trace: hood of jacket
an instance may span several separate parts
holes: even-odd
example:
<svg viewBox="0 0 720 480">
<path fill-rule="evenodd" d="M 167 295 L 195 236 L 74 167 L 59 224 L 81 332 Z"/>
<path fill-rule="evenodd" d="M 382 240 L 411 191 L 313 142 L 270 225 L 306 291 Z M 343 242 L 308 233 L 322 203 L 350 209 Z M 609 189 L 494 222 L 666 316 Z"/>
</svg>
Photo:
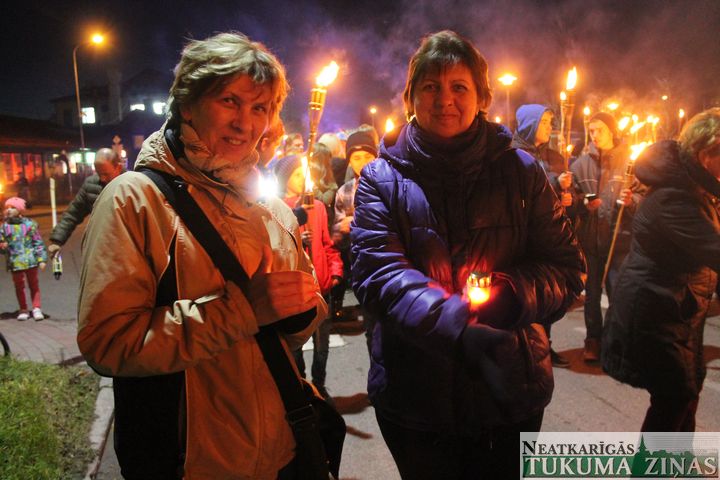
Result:
<svg viewBox="0 0 720 480">
<path fill-rule="evenodd" d="M 720 197 L 720 183 L 704 168 L 692 159 L 687 157 L 681 153 L 678 142 L 671 140 L 665 140 L 649 146 L 638 158 L 635 163 L 634 170 L 636 176 L 642 183 L 651 187 L 669 187 L 686 188 L 696 186 L 716 197 Z"/>
<path fill-rule="evenodd" d="M 515 136 L 516 139 L 521 139 L 526 145 L 535 146 L 535 137 L 539 123 L 543 115 L 547 111 L 551 111 L 551 109 L 543 105 L 535 104 L 530 104 L 528 105 L 523 105 L 517 110 L 516 119 L 518 124 Z"/>
</svg>

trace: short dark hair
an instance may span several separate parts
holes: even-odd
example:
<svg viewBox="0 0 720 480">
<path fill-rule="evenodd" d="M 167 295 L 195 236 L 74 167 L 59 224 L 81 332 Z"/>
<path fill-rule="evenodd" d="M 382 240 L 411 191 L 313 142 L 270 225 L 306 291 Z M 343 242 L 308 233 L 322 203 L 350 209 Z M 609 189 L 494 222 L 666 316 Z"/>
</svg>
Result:
<svg viewBox="0 0 720 480">
<path fill-rule="evenodd" d="M 424 37 L 420 46 L 411 59 L 409 64 L 406 84 L 403 97 L 407 118 L 410 119 L 414 114 L 413 99 L 416 85 L 429 73 L 440 71 L 447 67 L 462 64 L 469 68 L 475 84 L 479 101 L 480 110 L 484 111 L 488 108 L 492 99 L 492 93 L 489 85 L 488 70 L 488 65 L 484 57 L 470 41 L 453 31 L 443 30 Z"/>
</svg>

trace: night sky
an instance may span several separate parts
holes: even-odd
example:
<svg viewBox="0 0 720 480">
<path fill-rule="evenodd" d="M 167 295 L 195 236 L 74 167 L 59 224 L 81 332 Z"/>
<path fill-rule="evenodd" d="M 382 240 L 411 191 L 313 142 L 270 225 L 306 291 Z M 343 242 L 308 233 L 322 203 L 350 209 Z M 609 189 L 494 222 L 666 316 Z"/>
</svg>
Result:
<svg viewBox="0 0 720 480">
<path fill-rule="evenodd" d="M 72 50 L 95 26 L 110 34 L 110 44 L 101 50 L 82 46 L 78 57 L 81 85 L 106 84 L 108 70 L 118 69 L 126 80 L 147 67 L 170 73 L 187 38 L 203 38 L 217 31 L 238 30 L 265 44 L 285 63 L 293 90 L 283 116 L 289 125 L 304 125 L 310 87 L 320 68 L 334 58 L 341 66 L 340 76 L 329 92 L 321 129 L 352 127 L 369 119 L 368 106 L 378 105 L 378 121 L 393 111 L 397 120 L 402 118 L 401 94 L 409 58 L 424 34 L 449 27 L 472 39 L 488 60 L 495 99 L 490 114 L 504 114 L 505 89 L 496 79 L 507 69 L 520 78 L 510 91 L 513 108 L 522 103 L 556 103 L 568 69 L 575 64 L 579 70 L 578 102 L 596 105 L 612 97 L 645 112 L 663 106 L 669 110 L 682 106 L 691 113 L 720 101 L 720 1 L 565 1 L 517 0 L 484 2 L 461 0 L 351 1 L 329 0 L 201 2 L 197 1 L 48 1 L 27 0 L 11 2 L 0 16 L 0 55 L 2 59 L 0 113 L 37 118 L 49 118 L 52 108 L 49 99 L 73 94 Z M 660 104 L 661 94 L 670 94 L 670 101 Z"/>
</svg>

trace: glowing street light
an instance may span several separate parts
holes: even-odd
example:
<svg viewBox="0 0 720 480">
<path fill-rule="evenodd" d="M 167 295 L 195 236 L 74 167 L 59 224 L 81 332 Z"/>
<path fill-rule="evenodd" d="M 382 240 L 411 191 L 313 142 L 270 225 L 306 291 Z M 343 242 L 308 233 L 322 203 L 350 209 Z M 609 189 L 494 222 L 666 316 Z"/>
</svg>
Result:
<svg viewBox="0 0 720 480">
<path fill-rule="evenodd" d="M 505 74 L 497 79 L 505 86 L 506 94 L 506 109 L 505 107 L 506 113 L 506 119 L 509 127 L 510 117 L 510 110 L 509 91 L 511 86 L 517 79 L 517 77 L 509 73 L 505 73 Z"/>
<path fill-rule="evenodd" d="M 375 129 L 375 116 L 377 112 L 377 108 L 375 106 L 371 106 L 369 109 L 369 113 L 371 114 L 371 117 L 373 129 Z"/>
<path fill-rule="evenodd" d="M 84 154 L 85 145 L 83 127 L 83 116 L 80 97 L 79 86 L 77 60 L 77 52 L 80 47 L 87 44 L 101 45 L 104 41 L 104 36 L 99 33 L 94 33 L 89 40 L 87 40 L 76 45 L 73 50 L 73 61 L 74 77 L 77 106 L 79 126 L 80 135 L 81 151 Z"/>
</svg>

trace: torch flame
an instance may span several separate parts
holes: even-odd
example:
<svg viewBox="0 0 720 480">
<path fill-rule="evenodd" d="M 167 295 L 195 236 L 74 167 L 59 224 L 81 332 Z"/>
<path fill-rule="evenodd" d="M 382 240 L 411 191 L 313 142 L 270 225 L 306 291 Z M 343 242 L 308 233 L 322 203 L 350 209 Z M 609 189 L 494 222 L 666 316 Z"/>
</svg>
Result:
<svg viewBox="0 0 720 480">
<path fill-rule="evenodd" d="M 566 89 L 569 91 L 574 89 L 576 85 L 578 77 L 576 68 L 575 66 L 570 70 L 568 72 L 566 85 Z"/>
<path fill-rule="evenodd" d="M 563 102 L 567 100 L 567 95 L 565 91 L 561 91 L 560 94 L 560 100 L 563 101 Z"/>
<path fill-rule="evenodd" d="M 495 123 L 496 123 L 500 124 L 502 119 L 500 116 L 495 116 Z"/>
<path fill-rule="evenodd" d="M 610 111 L 614 111 L 618 109 L 619 108 L 619 104 L 616 102 L 612 102 L 608 104 L 607 107 Z"/>
<path fill-rule="evenodd" d="M 631 119 L 629 116 L 624 116 L 618 123 L 618 127 L 619 131 L 624 131 L 630 123 Z"/>
<path fill-rule="evenodd" d="M 305 178 L 305 192 L 313 192 L 314 184 L 311 177 L 309 167 L 307 156 L 303 156 L 301 159 L 301 163 Z"/>
<path fill-rule="evenodd" d="M 395 125 L 391 118 L 387 118 L 385 125 L 385 132 L 388 133 L 392 132 L 395 128 Z"/>
<path fill-rule="evenodd" d="M 339 70 L 338 64 L 333 60 L 331 63 L 324 67 L 320 74 L 316 78 L 316 85 L 319 87 L 326 87 L 330 85 L 336 78 Z"/>
<path fill-rule="evenodd" d="M 644 149 L 650 145 L 650 143 L 646 142 L 642 142 L 642 143 L 630 146 L 631 150 L 630 160 L 634 162 L 637 159 Z"/>
<path fill-rule="evenodd" d="M 591 110 L 590 107 L 586 106 L 585 106 L 583 110 L 584 117 L 585 116 L 589 116 L 591 114 Z"/>
<path fill-rule="evenodd" d="M 516 79 L 517 81 L 517 77 L 509 73 L 505 73 L 504 75 L 498 78 L 498 79 L 501 83 L 507 87 L 508 87 L 513 84 Z"/>
<path fill-rule="evenodd" d="M 684 109 L 680 108 L 678 112 L 678 117 L 681 119 L 685 117 L 685 113 Z"/>
<path fill-rule="evenodd" d="M 634 124 L 630 129 L 630 134 L 634 134 L 639 131 L 639 130 L 645 126 L 646 122 L 641 122 Z"/>
<path fill-rule="evenodd" d="M 567 145 L 566 148 L 567 153 L 570 154 L 571 154 L 574 148 L 574 146 L 572 145 Z"/>
</svg>

